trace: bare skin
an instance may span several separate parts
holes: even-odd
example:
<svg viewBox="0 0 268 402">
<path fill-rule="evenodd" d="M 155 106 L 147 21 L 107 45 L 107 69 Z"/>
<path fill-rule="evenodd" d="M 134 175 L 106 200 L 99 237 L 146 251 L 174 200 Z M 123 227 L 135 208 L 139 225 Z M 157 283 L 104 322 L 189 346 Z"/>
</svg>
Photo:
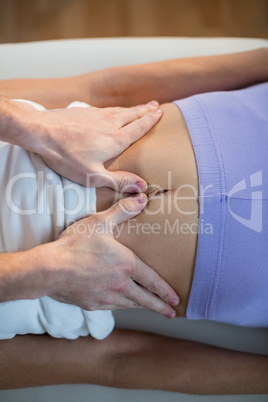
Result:
<svg viewBox="0 0 268 402">
<path fill-rule="evenodd" d="M 180 99 L 194 94 L 222 90 L 229 90 L 236 89 L 262 82 L 268 79 L 268 47 L 251 50 L 232 54 L 202 57 L 195 57 L 144 64 L 111 68 L 93 72 L 74 77 L 41 79 L 13 79 L 0 82 L 0 95 L 9 98 L 29 99 L 40 103 L 47 108 L 59 108 L 66 107 L 71 102 L 75 100 L 83 101 L 98 107 L 117 106 L 134 106 L 155 99 L 160 103 L 171 102 L 176 99 Z"/>
<path fill-rule="evenodd" d="M 141 260 L 148 264 L 171 285 L 180 297 L 180 304 L 175 307 L 178 316 L 185 316 L 193 276 L 197 241 L 198 215 L 198 177 L 194 153 L 186 124 L 180 111 L 175 104 L 165 104 L 161 106 L 163 114 L 161 121 L 140 140 L 134 144 L 118 157 L 109 163 L 109 170 L 128 170 L 144 178 L 148 184 L 148 203 L 144 210 L 136 217 L 125 223 L 120 225 L 114 231 L 117 239 L 137 254 Z M 117 199 L 125 196 L 119 194 L 108 188 L 97 188 L 97 211 L 103 211 L 110 207 Z M 182 228 L 182 233 L 178 232 L 177 227 Z M 183 228 L 192 228 L 192 230 L 183 230 Z"/>
<path fill-rule="evenodd" d="M 226 350 L 198 343 L 130 331 L 116 331 L 107 339 L 100 342 L 89 337 L 71 341 L 63 339 L 53 339 L 48 336 L 17 336 L 12 340 L 0 341 L 0 387 L 4 389 L 51 384 L 76 383 L 90 383 L 127 388 L 137 388 L 158 389 L 197 394 L 268 394 L 268 357 Z M 189 59 L 107 70 L 83 76 L 59 80 L 25 80 L 0 83 L 1 94 L 14 98 L 29 98 L 50 107 L 65 107 L 71 100 L 78 99 L 100 106 L 110 106 L 114 103 L 124 106 L 144 102 L 147 96 L 166 102 L 196 93 L 217 90 L 229 90 L 268 80 L 268 49 L 258 50 L 231 55 Z M 150 216 L 144 212 L 137 218 L 139 223 L 157 223 L 161 225 L 166 216 L 171 223 L 177 218 L 197 224 L 198 218 L 197 194 L 192 200 L 180 200 L 179 204 L 184 211 L 190 202 L 189 211 L 196 211 L 191 216 L 179 212 L 167 214 L 166 206 L 174 203 L 174 195 L 181 184 L 192 184 L 197 190 L 197 178 L 195 161 L 188 133 L 179 111 L 175 105 L 163 105 L 164 116 L 158 126 L 116 160 L 106 165 L 110 169 L 116 169 L 117 164 L 131 169 L 150 183 L 169 191 L 163 193 L 157 198 L 155 194 L 149 197 L 148 211 L 155 211 L 163 202 L 165 212 Z M 197 239 L 196 235 L 174 236 L 174 243 L 170 235 L 167 244 L 159 252 L 159 244 L 168 239 L 160 239 L 162 235 L 127 235 L 126 231 L 118 237 L 124 245 L 131 241 L 131 246 L 145 261 L 150 257 L 150 264 L 179 291 L 181 302 L 177 310 L 178 315 L 185 315 L 193 273 Z M 102 210 L 114 203 L 115 193 L 103 187 L 97 194 L 98 209 Z M 167 177 L 168 171 L 172 171 L 172 182 L 170 186 Z M 120 81 L 127 90 L 122 93 L 118 90 Z M 178 258 L 176 250 L 179 246 L 182 250 Z M 183 194 L 193 197 L 193 191 Z M 134 95 L 134 87 L 139 89 Z M 188 236 L 189 248 L 185 240 Z"/>
<path fill-rule="evenodd" d="M 98 341 L 90 337 L 82 337 L 75 341 L 51 338 L 47 335 L 35 335 L 17 336 L 12 340 L 0 341 L 0 389 L 5 389 L 60 384 L 79 383 L 94 384 L 120 388 L 157 389 L 202 395 L 221 394 L 263 394 L 268 393 L 268 357 L 252 354 L 226 350 L 196 342 L 165 337 L 137 331 L 116 330 L 106 340 Z"/>
</svg>

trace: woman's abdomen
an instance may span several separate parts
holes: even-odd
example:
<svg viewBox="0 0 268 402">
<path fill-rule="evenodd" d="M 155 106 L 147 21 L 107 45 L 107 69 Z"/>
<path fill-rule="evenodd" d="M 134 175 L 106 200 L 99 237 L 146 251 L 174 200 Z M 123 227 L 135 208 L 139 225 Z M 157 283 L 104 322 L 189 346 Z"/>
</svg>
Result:
<svg viewBox="0 0 268 402">
<path fill-rule="evenodd" d="M 177 309 L 177 313 L 180 317 L 185 315 L 194 270 L 198 228 L 198 179 L 195 159 L 188 130 L 180 110 L 173 104 L 162 105 L 163 115 L 159 123 L 140 140 L 134 144 L 116 159 L 108 164 L 109 170 L 123 170 L 135 173 L 147 181 L 148 185 L 148 203 L 144 210 L 136 217 L 118 226 L 114 233 L 116 239 L 135 252 L 142 260 L 156 271 L 178 292 L 181 301 Z M 108 208 L 122 196 L 107 188 L 99 188 L 97 192 L 97 212 Z"/>
</svg>

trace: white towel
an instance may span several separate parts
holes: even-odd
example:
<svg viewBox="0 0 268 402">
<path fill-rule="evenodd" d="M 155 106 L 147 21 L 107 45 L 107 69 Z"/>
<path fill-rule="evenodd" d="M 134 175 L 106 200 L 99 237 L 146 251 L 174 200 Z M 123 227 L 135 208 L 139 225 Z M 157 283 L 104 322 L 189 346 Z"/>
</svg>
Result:
<svg viewBox="0 0 268 402">
<path fill-rule="evenodd" d="M 29 249 L 37 245 L 55 240 L 62 231 L 72 222 L 96 212 L 96 196 L 94 188 L 87 188 L 74 183 L 60 176 L 50 169 L 37 154 L 28 152 L 20 147 L 0 142 L 0 194 L 1 205 L 0 212 L 0 252 L 14 252 Z M 18 334 L 38 334 L 47 333 L 54 337 L 62 337 L 74 340 L 80 336 L 92 335 L 95 339 L 102 339 L 109 335 L 114 326 L 114 319 L 111 311 L 97 311 L 89 312 L 75 306 L 58 302 L 48 296 L 35 300 L 20 300 L 0 303 L 0 339 L 9 339 Z M 79 102 L 74 102 L 68 107 L 89 107 L 89 105 Z M 40 110 L 46 110 L 42 106 L 30 101 L 26 101 Z"/>
</svg>

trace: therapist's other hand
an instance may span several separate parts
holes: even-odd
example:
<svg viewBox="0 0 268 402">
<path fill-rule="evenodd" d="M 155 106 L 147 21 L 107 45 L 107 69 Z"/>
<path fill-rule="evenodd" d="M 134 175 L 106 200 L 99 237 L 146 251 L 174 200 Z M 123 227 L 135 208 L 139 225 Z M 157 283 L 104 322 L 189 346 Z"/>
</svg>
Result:
<svg viewBox="0 0 268 402">
<path fill-rule="evenodd" d="M 175 312 L 171 305 L 177 304 L 178 298 L 176 293 L 155 271 L 145 264 L 130 250 L 114 239 L 113 228 L 117 225 L 137 215 L 145 207 L 147 199 L 145 194 L 141 193 L 131 197 L 122 199 L 106 211 L 78 221 L 63 232 L 58 240 L 54 243 L 54 250 L 51 255 L 56 264 L 56 269 L 59 275 L 49 296 L 61 302 L 77 305 L 86 310 L 111 310 L 125 308 L 142 308 L 154 311 L 170 318 L 175 317 Z"/>
<path fill-rule="evenodd" d="M 48 165 L 59 174 L 73 181 L 89 187 L 109 187 L 117 191 L 128 193 L 145 191 L 147 186 L 145 181 L 136 175 L 129 172 L 118 171 L 108 172 L 104 166 L 105 162 L 119 155 L 133 143 L 142 137 L 157 123 L 161 116 L 161 112 L 158 103 L 154 101 L 145 105 L 129 108 L 114 107 L 110 108 L 73 108 L 39 112 L 38 126 L 41 131 L 40 140 L 37 147 L 34 151 L 40 154 Z"/>
</svg>

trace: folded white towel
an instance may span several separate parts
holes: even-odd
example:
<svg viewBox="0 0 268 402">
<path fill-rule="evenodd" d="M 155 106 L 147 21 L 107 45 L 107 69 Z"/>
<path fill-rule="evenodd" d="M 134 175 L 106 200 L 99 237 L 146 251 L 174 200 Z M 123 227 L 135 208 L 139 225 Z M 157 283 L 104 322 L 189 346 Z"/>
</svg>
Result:
<svg viewBox="0 0 268 402">
<path fill-rule="evenodd" d="M 0 142 L 0 189 L 0 221 L 0 252 L 13 252 L 29 249 L 39 244 L 55 240 L 62 231 L 72 222 L 96 212 L 96 198 L 95 189 L 83 187 L 60 176 L 50 169 L 37 154 L 28 152 L 20 147 Z M 18 334 L 25 334 L 29 333 L 38 334 L 47 333 L 54 337 L 62 337 L 70 339 L 75 339 L 80 336 L 92 335 L 95 339 L 104 339 L 114 328 L 114 318 L 110 311 L 97 311 L 91 312 L 83 310 L 79 307 L 58 302 L 48 296 L 35 300 L 22 300 L 0 303 L 0 339 L 9 339 Z M 89 107 L 89 105 L 79 102 L 74 102 L 68 107 Z M 27 101 L 40 110 L 46 110 L 41 105 Z"/>
</svg>

